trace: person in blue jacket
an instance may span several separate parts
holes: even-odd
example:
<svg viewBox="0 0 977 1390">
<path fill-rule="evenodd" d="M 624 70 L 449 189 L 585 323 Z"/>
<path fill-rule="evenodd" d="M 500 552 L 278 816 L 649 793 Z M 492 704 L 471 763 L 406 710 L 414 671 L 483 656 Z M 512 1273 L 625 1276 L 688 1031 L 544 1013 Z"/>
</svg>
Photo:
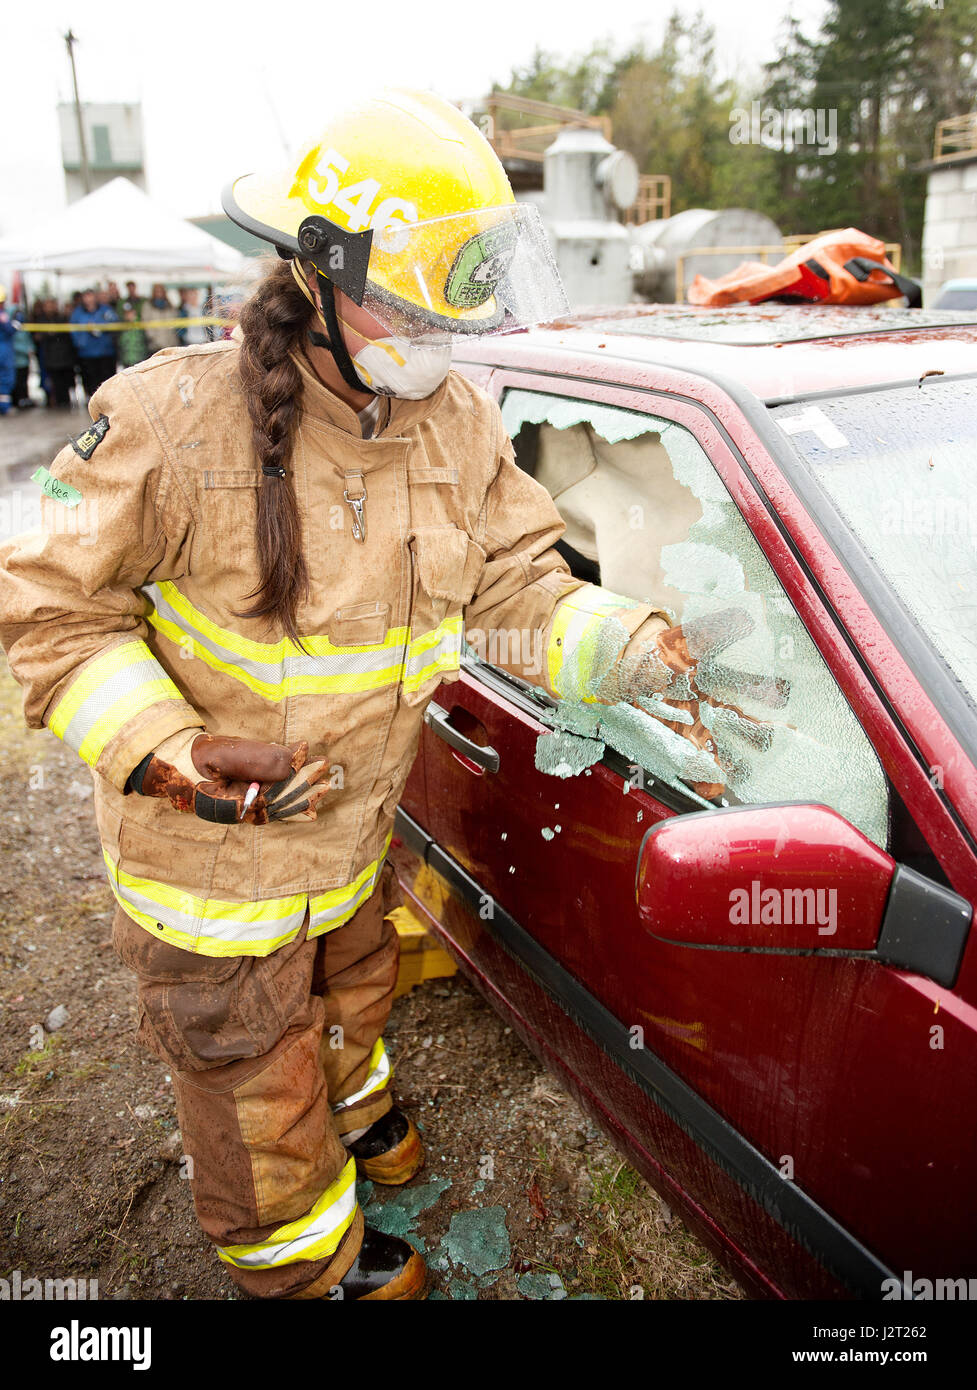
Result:
<svg viewBox="0 0 977 1390">
<path fill-rule="evenodd" d="M 78 358 L 82 381 L 86 396 L 90 397 L 104 381 L 115 373 L 116 345 L 111 332 L 100 332 L 97 328 L 72 332 Z M 119 322 L 118 316 L 110 305 L 97 303 L 95 290 L 87 290 L 83 293 L 81 303 L 71 313 L 70 322 L 77 325 Z"/>
<path fill-rule="evenodd" d="M 16 327 L 5 307 L 6 299 L 6 288 L 0 285 L 0 415 L 6 415 L 10 410 L 15 379 L 15 356 L 13 343 Z"/>
<path fill-rule="evenodd" d="M 13 404 L 19 409 L 31 408 L 34 404 L 29 392 L 29 380 L 31 357 L 36 350 L 34 340 L 30 332 L 24 330 L 22 326 L 26 319 L 26 309 L 19 305 L 15 310 L 13 316 L 16 327 L 13 339 L 15 366 L 15 382 L 13 394 Z"/>
</svg>

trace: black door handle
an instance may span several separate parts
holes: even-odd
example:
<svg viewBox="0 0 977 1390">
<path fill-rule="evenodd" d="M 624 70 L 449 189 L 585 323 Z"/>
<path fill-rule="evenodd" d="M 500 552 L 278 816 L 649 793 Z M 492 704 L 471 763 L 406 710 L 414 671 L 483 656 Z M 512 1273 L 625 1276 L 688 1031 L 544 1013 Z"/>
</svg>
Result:
<svg viewBox="0 0 977 1390">
<path fill-rule="evenodd" d="M 493 772 L 498 771 L 500 763 L 498 752 L 494 748 L 482 746 L 474 742 L 461 733 L 450 724 L 450 716 L 447 710 L 432 701 L 425 710 L 424 721 L 436 735 L 446 741 L 450 746 L 469 760 L 486 771 Z"/>
</svg>

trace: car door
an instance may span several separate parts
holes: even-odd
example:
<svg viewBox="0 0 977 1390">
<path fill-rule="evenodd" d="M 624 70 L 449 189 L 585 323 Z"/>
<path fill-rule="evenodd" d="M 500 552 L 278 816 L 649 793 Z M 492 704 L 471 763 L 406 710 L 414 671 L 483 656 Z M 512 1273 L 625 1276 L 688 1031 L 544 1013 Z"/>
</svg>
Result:
<svg viewBox="0 0 977 1390">
<path fill-rule="evenodd" d="M 810 633 L 827 621 L 793 559 L 779 546 L 773 567 L 753 531 L 769 540 L 770 522 L 729 436 L 690 401 L 562 378 L 500 372 L 495 379 L 519 461 L 551 488 L 568 524 L 565 553 L 576 573 L 626 595 L 672 607 L 678 621 L 730 628 L 713 659 L 715 683 L 710 716 L 727 783 L 716 803 L 694 794 L 680 749 L 662 748 L 649 715 L 637 733 L 631 716 L 612 718 L 578 743 L 581 716 L 470 656 L 461 679 L 436 695 L 422 743 L 424 795 L 406 821 L 424 858 L 411 887 L 473 969 L 549 1050 L 584 1100 L 622 1137 L 648 1177 L 680 1186 L 687 1210 L 703 1211 L 722 1228 L 726 1245 L 794 1296 L 878 1289 L 890 1259 L 960 1266 L 959 1243 L 950 1227 L 907 1243 L 890 1219 L 893 1196 L 933 1183 L 930 1142 L 910 1118 L 918 1108 L 919 1069 L 905 1056 L 912 1030 L 892 1025 L 894 1010 L 919 1016 L 923 1000 L 878 963 L 820 952 L 799 956 L 695 951 L 643 931 L 635 901 L 635 876 L 644 833 L 667 818 L 718 810 L 720 805 L 798 801 L 830 805 L 883 850 L 889 837 L 890 787 L 875 751 Z M 854 1049 L 867 1063 L 853 1072 Z"/>
</svg>

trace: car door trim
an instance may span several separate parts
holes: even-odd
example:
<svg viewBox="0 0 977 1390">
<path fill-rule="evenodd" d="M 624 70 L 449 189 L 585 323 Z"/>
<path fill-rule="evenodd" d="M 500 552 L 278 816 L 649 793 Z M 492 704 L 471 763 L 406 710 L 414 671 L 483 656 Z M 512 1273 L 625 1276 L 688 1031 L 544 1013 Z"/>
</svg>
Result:
<svg viewBox="0 0 977 1390">
<path fill-rule="evenodd" d="M 897 1277 L 883 1262 L 794 1182 L 783 1177 L 778 1167 L 753 1145 L 684 1080 L 647 1047 L 638 1052 L 630 1046 L 631 1031 L 495 901 L 493 918 L 479 917 L 481 926 L 623 1071 L 627 1076 L 775 1221 L 798 1244 L 853 1293 L 867 1299 L 882 1299 L 883 1281 Z M 409 849 L 438 874 L 461 901 L 478 912 L 487 896 L 475 879 L 401 807 L 397 809 L 394 831 Z"/>
</svg>

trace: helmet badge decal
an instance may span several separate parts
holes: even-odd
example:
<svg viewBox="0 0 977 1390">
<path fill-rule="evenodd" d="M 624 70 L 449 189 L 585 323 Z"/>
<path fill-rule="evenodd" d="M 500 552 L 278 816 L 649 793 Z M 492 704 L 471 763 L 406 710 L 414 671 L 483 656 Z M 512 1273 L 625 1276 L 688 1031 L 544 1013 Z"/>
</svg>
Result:
<svg viewBox="0 0 977 1390">
<path fill-rule="evenodd" d="M 506 275 L 516 248 L 517 233 L 510 224 L 483 230 L 470 238 L 461 248 L 456 256 L 446 281 L 444 297 L 451 306 L 462 308 L 478 308 L 486 302 Z"/>
</svg>

